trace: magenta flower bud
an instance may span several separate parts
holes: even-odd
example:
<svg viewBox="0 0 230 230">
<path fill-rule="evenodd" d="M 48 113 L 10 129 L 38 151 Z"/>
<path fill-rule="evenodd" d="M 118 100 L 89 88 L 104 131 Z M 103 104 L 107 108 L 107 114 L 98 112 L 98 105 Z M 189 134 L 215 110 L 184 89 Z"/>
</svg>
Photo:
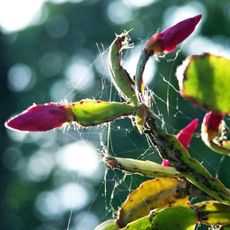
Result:
<svg viewBox="0 0 230 230">
<path fill-rule="evenodd" d="M 199 120 L 197 119 L 195 119 L 191 122 L 176 135 L 177 139 L 183 146 L 186 150 L 188 149 L 192 138 L 195 131 L 198 125 Z"/>
<path fill-rule="evenodd" d="M 209 111 L 211 112 L 206 113 L 203 120 L 202 127 L 202 139 L 205 140 L 207 139 L 209 142 L 213 140 L 218 135 L 222 120 L 224 119 L 224 115 L 221 113 L 215 112 Z"/>
<path fill-rule="evenodd" d="M 171 167 L 171 166 L 170 162 L 166 159 L 163 159 L 161 165 L 167 167 Z"/>
<path fill-rule="evenodd" d="M 224 119 L 224 115 L 220 113 L 216 112 L 215 112 L 209 111 L 211 112 L 206 113 L 204 117 L 203 123 L 209 131 L 210 130 L 217 131 L 218 133 L 219 127 L 220 125 L 222 120 Z"/>
<path fill-rule="evenodd" d="M 186 39 L 194 30 L 196 26 L 199 22 L 202 16 L 200 13 L 199 15 L 184 20 L 167 29 L 162 32 L 155 33 L 147 42 L 145 48 L 149 52 L 154 54 L 164 52 L 166 53 L 171 52 L 175 50 L 176 46 Z"/>
<path fill-rule="evenodd" d="M 198 125 L 199 120 L 197 119 L 195 119 L 191 122 L 178 133 L 176 137 L 177 139 L 183 147 L 187 150 L 189 147 L 191 140 L 196 129 Z M 163 159 L 161 164 L 164 166 L 169 167 L 171 166 L 170 162 L 166 159 Z"/>
<path fill-rule="evenodd" d="M 64 105 L 56 103 L 49 103 L 45 104 L 33 105 L 26 110 L 24 111 L 20 114 L 15 116 L 5 123 L 5 126 L 8 128 L 21 131 L 47 131 L 52 129 L 61 127 L 65 122 L 71 122 L 73 119 L 73 115 L 71 109 L 66 105 Z"/>
</svg>

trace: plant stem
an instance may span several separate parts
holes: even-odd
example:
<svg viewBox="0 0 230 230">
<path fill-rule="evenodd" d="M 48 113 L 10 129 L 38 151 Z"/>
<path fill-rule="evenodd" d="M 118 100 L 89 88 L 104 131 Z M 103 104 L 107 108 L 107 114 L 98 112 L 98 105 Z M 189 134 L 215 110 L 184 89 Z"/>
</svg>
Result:
<svg viewBox="0 0 230 230">
<path fill-rule="evenodd" d="M 152 147 L 156 148 L 159 153 L 163 158 L 168 159 L 175 169 L 181 173 L 186 179 L 202 191 L 212 197 L 221 202 L 225 204 L 230 205 L 230 193 L 228 189 L 216 178 L 212 177 L 210 173 L 206 169 L 203 165 L 201 165 L 198 161 L 191 157 L 185 149 L 178 141 L 175 136 L 167 134 L 162 130 L 156 127 L 155 120 L 154 116 L 152 112 L 148 110 L 148 114 L 146 118 L 145 128 L 145 134 L 147 138 L 151 143 Z"/>
</svg>

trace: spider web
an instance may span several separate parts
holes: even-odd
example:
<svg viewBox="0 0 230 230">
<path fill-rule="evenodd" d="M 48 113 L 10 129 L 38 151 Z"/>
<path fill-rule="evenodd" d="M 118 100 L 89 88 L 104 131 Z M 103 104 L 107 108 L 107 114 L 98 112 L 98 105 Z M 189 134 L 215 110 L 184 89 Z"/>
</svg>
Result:
<svg viewBox="0 0 230 230">
<path fill-rule="evenodd" d="M 162 129 L 171 134 L 177 134 L 179 130 L 195 118 L 194 114 L 202 116 L 202 112 L 193 107 L 189 102 L 183 101 L 183 105 L 175 80 L 175 65 L 179 52 L 178 52 L 171 57 L 160 58 L 160 63 L 166 62 L 170 69 L 168 74 L 162 73 L 160 67 L 155 74 L 154 82 L 149 87 L 151 90 L 151 99 L 152 109 L 157 119 L 157 123 Z M 115 121 L 96 128 L 83 129 L 76 129 L 79 138 L 90 140 L 90 136 L 95 135 L 99 136 L 96 144 L 98 144 L 99 153 L 101 160 L 106 149 L 112 156 L 126 157 L 145 160 L 151 160 L 159 163 L 161 160 L 157 153 L 152 148 L 142 135 L 140 136 L 131 123 L 128 118 Z M 150 179 L 137 175 L 133 175 L 124 171 L 114 170 L 104 166 L 104 174 L 102 182 L 97 191 L 93 200 L 88 208 L 88 212 L 93 211 L 95 202 L 102 196 L 104 200 L 104 216 L 100 216 L 103 220 L 116 217 L 119 206 L 123 203 L 129 193 L 139 186 L 140 182 Z M 95 96 L 95 98 L 110 101 L 124 101 L 117 93 L 111 82 L 106 75 L 108 64 L 106 60 L 108 51 L 102 44 L 97 44 L 99 55 L 89 67 L 92 69 L 99 60 L 103 69 L 101 77 L 96 80 L 100 87 L 100 91 Z M 221 158 L 216 165 L 206 157 L 199 153 L 192 143 L 189 150 L 192 156 L 199 159 L 213 173 L 218 177 L 219 168 L 224 158 Z M 73 214 L 74 210 L 72 209 L 69 215 L 68 224 L 66 229 L 70 229 Z M 200 132 L 198 129 L 194 136 L 194 142 L 200 142 Z M 77 134 L 65 132 L 65 134 L 75 139 Z M 125 145 L 116 141 L 121 137 Z M 66 97 L 76 92 L 73 86 L 73 89 Z M 197 225 L 196 229 L 200 228 Z M 105 74 L 103 76 L 103 70 Z"/>
</svg>

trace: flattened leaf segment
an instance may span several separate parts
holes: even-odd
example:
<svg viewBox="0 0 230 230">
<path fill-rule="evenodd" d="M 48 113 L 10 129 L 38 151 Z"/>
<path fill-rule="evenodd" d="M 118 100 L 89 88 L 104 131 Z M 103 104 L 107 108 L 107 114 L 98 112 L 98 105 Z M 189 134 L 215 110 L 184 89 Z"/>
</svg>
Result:
<svg viewBox="0 0 230 230">
<path fill-rule="evenodd" d="M 131 115 L 133 113 L 137 110 L 137 107 L 133 105 L 124 103 L 114 102 L 110 102 L 98 100 L 94 100 L 86 99 L 87 100 L 82 100 L 79 102 L 77 102 L 70 104 L 70 106 L 74 115 L 75 121 L 79 124 L 83 126 L 90 126 L 102 124 L 122 117 Z"/>
<path fill-rule="evenodd" d="M 144 182 L 135 190 L 130 194 L 120 208 L 117 221 L 119 226 L 122 227 L 126 226 L 129 223 L 144 216 L 149 214 L 150 211 L 156 208 L 163 208 L 169 206 L 184 205 L 188 205 L 188 196 L 185 194 L 186 182 L 180 179 L 166 178 L 157 178 L 159 179 L 149 180 Z"/>
<path fill-rule="evenodd" d="M 226 58 L 219 56 L 214 55 L 207 53 L 200 55 L 194 55 L 190 56 L 184 61 L 182 65 L 178 67 L 176 75 L 179 82 L 180 92 L 182 96 L 191 100 L 196 104 L 208 110 L 228 114 L 230 113 L 230 92 L 229 88 L 230 78 L 230 60 Z"/>
</svg>

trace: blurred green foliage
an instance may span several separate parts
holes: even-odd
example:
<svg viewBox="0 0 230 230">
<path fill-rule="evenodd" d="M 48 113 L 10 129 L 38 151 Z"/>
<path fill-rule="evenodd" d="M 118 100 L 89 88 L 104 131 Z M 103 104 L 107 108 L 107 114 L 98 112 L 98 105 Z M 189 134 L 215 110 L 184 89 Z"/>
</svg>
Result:
<svg viewBox="0 0 230 230">
<path fill-rule="evenodd" d="M 186 55 L 204 51 L 214 50 L 220 54 L 230 52 L 230 29 L 230 4 L 228 0 L 180 1 L 153 1 L 148 5 L 140 7 L 131 7 L 131 1 L 86 0 L 78 3 L 65 2 L 61 4 L 46 2 L 42 9 L 46 15 L 42 23 L 14 33 L 8 34 L 0 33 L 0 78 L 1 124 L 14 114 L 20 112 L 34 103 L 43 103 L 51 101 L 60 101 L 66 98 L 70 101 L 79 100 L 83 98 L 109 99 L 120 100 L 111 86 L 107 76 L 107 65 L 101 61 L 108 56 L 104 53 L 114 38 L 114 34 L 134 28 L 130 34 L 135 45 L 143 44 L 148 37 L 160 28 L 163 29 L 173 23 L 173 18 L 185 14 L 185 17 L 192 16 L 197 13 L 202 13 L 204 17 L 198 33 L 182 46 L 182 51 L 174 61 L 168 61 L 175 58 L 175 53 L 167 56 L 156 63 L 156 70 L 153 81 L 149 86 L 159 97 L 165 101 L 169 99 L 170 109 L 168 113 L 166 104 L 156 98 L 157 105 L 153 109 L 160 115 L 159 124 L 173 134 L 195 117 L 202 118 L 204 111 L 195 108 L 188 102 L 184 102 L 172 88 L 164 81 L 163 77 L 176 87 L 175 71 Z M 144 178 L 137 176 L 128 176 L 121 184 L 124 174 L 111 171 L 105 174 L 103 165 L 99 162 L 97 179 L 78 174 L 76 171 L 61 168 L 61 160 L 48 170 L 46 166 L 46 160 L 50 165 L 54 161 L 59 149 L 68 144 L 84 139 L 99 147 L 100 132 L 106 135 L 106 127 L 76 131 L 72 129 L 64 133 L 59 130 L 50 132 L 46 134 L 21 134 L 8 131 L 1 125 L 0 140 L 1 159 L 0 188 L 1 195 L 0 210 L 1 221 L 0 229 L 16 230 L 33 229 L 39 230 L 68 229 L 92 229 L 101 221 L 109 218 L 114 214 L 110 204 L 112 198 L 112 207 L 117 208 L 124 200 L 130 190 L 135 189 Z M 149 149 L 144 137 L 140 137 L 137 131 L 133 130 L 130 123 L 126 120 L 120 120 L 111 124 L 110 141 L 110 150 L 114 155 L 137 158 L 147 150 L 142 158 L 160 161 L 158 156 Z M 227 187 L 230 187 L 230 181 L 228 173 L 229 157 L 222 157 L 204 147 L 198 133 L 191 146 L 190 152 L 208 168 L 212 174 L 217 175 Z M 78 208 L 68 208 L 60 210 L 62 206 L 56 209 L 57 204 L 51 192 L 55 190 L 58 195 L 62 186 L 68 183 L 83 185 L 89 194 L 88 202 Z M 91 76 L 93 85 L 81 86 L 79 82 L 72 83 L 73 78 L 66 76 L 71 73 L 69 66 L 78 61 L 81 65 L 78 75 L 84 74 L 85 78 Z M 47 204 L 47 212 L 41 199 L 48 194 L 51 202 Z M 130 50 L 124 57 L 124 61 L 134 51 Z M 15 73 L 21 73 L 22 79 L 15 78 Z M 88 67 L 91 73 L 85 74 L 84 66 Z M 30 167 L 35 167 L 38 171 L 34 172 Z M 97 69 L 96 65 L 99 61 L 101 63 Z M 79 200 L 84 199 L 77 194 Z M 36 178 L 36 172 L 41 173 Z M 196 43 L 192 43 L 199 36 Z M 77 80 L 81 76 L 74 76 Z M 81 151 L 74 154 L 80 155 Z M 102 178 L 106 175 L 106 181 Z"/>
</svg>

